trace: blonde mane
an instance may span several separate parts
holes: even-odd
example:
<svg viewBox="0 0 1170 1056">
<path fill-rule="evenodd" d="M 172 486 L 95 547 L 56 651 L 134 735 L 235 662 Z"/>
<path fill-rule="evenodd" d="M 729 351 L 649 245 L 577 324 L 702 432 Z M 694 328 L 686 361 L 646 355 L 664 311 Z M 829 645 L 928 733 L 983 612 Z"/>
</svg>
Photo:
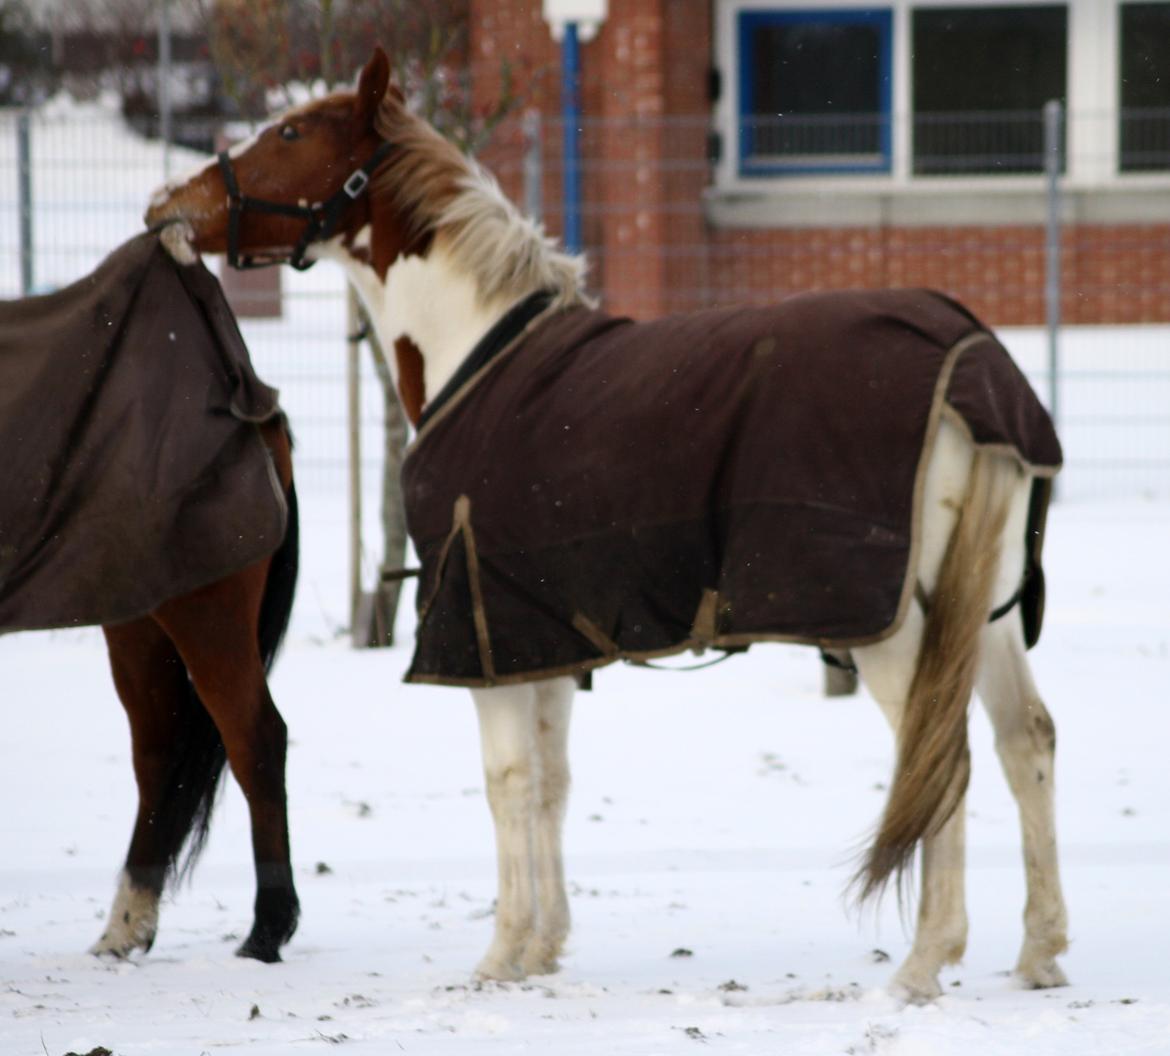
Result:
<svg viewBox="0 0 1170 1056">
<path fill-rule="evenodd" d="M 421 119 L 405 110 L 398 101 L 387 96 L 375 120 L 376 131 L 397 148 L 371 184 L 371 194 L 391 205 L 416 234 L 429 233 L 440 239 L 456 264 L 473 276 L 484 304 L 501 299 L 516 300 L 538 289 L 553 290 L 555 307 L 591 302 L 584 292 L 585 258 L 560 251 L 540 224 L 523 215 L 503 193 L 494 177 Z"/>
</svg>

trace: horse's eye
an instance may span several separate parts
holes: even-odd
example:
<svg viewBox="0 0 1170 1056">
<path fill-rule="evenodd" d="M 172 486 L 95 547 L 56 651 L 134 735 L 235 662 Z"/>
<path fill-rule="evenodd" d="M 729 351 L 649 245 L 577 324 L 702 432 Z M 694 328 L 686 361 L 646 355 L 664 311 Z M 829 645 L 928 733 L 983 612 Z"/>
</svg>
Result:
<svg viewBox="0 0 1170 1056">
<path fill-rule="evenodd" d="M 287 124 L 281 127 L 280 134 L 285 141 L 294 141 L 300 138 L 300 134 L 296 128 L 292 124 Z"/>
</svg>

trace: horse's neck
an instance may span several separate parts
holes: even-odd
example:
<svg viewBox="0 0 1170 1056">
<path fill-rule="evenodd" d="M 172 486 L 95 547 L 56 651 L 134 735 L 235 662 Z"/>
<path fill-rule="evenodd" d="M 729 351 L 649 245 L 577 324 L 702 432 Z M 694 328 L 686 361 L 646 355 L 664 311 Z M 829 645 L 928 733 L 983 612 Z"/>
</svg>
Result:
<svg viewBox="0 0 1170 1056">
<path fill-rule="evenodd" d="M 374 269 L 348 255 L 343 258 L 347 271 L 365 305 L 382 347 L 389 350 L 402 335 L 409 338 L 422 354 L 426 400 L 433 399 L 480 340 L 511 306 L 510 300 L 483 304 L 473 277 L 455 264 L 440 240 L 436 241 L 425 256 L 404 256 L 394 262 L 381 280 Z"/>
</svg>

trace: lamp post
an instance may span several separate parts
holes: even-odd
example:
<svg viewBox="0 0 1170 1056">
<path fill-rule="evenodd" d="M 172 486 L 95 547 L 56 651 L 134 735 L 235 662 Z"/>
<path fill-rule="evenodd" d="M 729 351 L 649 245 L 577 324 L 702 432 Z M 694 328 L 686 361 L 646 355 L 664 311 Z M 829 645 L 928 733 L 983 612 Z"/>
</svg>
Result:
<svg viewBox="0 0 1170 1056">
<path fill-rule="evenodd" d="M 563 239 L 565 247 L 571 253 L 579 253 L 583 246 L 582 231 L 580 132 L 581 128 L 580 85 L 580 44 L 593 38 L 607 14 L 607 0 L 543 0 L 543 16 L 550 26 L 553 37 L 561 42 L 562 64 L 563 188 Z"/>
</svg>

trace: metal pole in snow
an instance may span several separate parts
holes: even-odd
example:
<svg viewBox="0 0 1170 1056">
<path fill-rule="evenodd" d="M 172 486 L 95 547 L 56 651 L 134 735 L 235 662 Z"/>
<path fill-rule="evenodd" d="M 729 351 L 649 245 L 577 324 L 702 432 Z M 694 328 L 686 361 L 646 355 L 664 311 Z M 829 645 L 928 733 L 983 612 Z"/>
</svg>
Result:
<svg viewBox="0 0 1170 1056">
<path fill-rule="evenodd" d="M 21 110 L 17 119 L 18 191 L 21 293 L 24 298 L 33 294 L 34 277 L 33 264 L 33 205 L 32 201 L 30 115 L 28 110 Z"/>
<path fill-rule="evenodd" d="M 1061 189 L 1060 184 L 1062 161 L 1061 131 L 1063 120 L 1063 107 L 1060 101 L 1052 100 L 1044 105 L 1044 151 L 1047 192 L 1046 255 L 1046 319 L 1048 350 L 1049 411 L 1055 424 L 1058 424 L 1059 394 L 1059 332 L 1061 321 Z"/>
<path fill-rule="evenodd" d="M 360 338 L 358 334 L 361 323 L 361 316 L 357 293 L 352 286 L 347 285 L 347 328 L 348 342 L 346 369 L 349 482 L 350 620 L 351 637 L 356 645 L 358 634 L 358 611 L 362 593 L 361 570 L 362 542 L 361 449 Z"/>
</svg>

